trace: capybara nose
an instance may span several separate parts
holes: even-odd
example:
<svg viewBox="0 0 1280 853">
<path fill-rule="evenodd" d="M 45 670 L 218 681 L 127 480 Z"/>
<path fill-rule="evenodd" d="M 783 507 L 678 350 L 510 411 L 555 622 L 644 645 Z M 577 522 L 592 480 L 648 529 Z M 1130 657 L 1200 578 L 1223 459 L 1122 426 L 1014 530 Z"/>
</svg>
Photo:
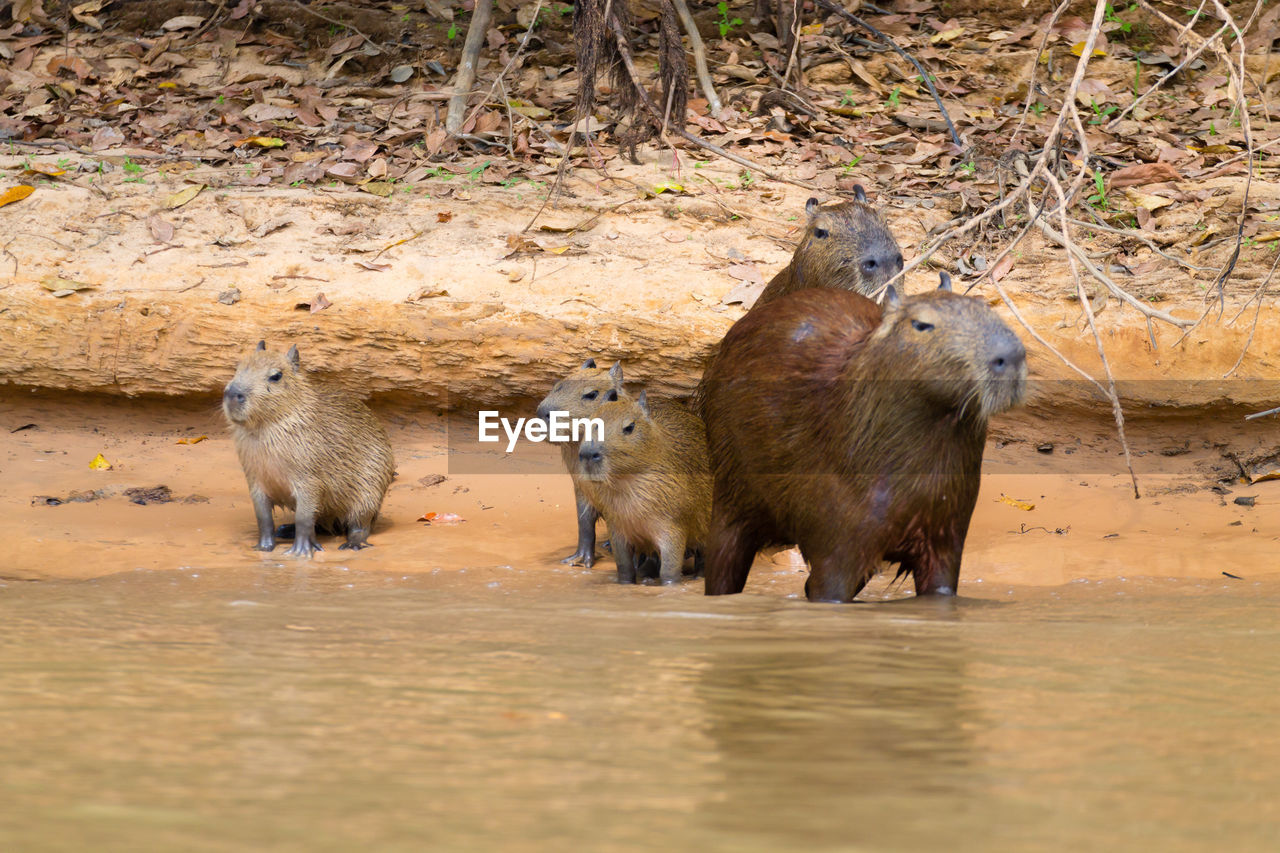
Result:
<svg viewBox="0 0 1280 853">
<path fill-rule="evenodd" d="M 228 385 L 224 392 L 224 400 L 231 403 L 238 404 L 243 404 L 247 400 L 245 393 L 235 385 Z"/>
<path fill-rule="evenodd" d="M 579 458 L 581 462 L 589 464 L 600 464 L 603 460 L 603 454 L 602 449 L 599 445 L 593 444 L 583 444 L 580 449 Z"/>
<path fill-rule="evenodd" d="M 1013 338 L 995 352 L 989 363 L 992 373 L 997 376 L 1002 376 L 1010 372 L 1016 372 L 1025 361 L 1025 349 L 1020 340 Z"/>
<path fill-rule="evenodd" d="M 546 421 L 549 417 L 550 412 L 550 408 L 544 404 L 539 406 L 536 411 L 536 417 L 540 420 Z"/>
</svg>

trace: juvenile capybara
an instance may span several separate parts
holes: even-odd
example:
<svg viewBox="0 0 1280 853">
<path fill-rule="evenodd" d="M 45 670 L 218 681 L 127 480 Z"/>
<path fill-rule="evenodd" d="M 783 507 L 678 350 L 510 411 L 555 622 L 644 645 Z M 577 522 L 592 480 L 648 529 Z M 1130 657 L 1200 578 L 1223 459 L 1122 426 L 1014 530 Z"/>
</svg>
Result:
<svg viewBox="0 0 1280 853">
<path fill-rule="evenodd" d="M 899 573 L 912 575 L 917 593 L 955 594 L 963 546 L 978 491 L 988 418 L 1021 402 L 1026 384 L 1025 349 L 1016 335 L 979 299 L 952 293 L 945 274 L 940 289 L 901 299 L 890 287 L 884 311 L 861 294 L 817 289 L 794 293 L 740 319 L 730 330 L 705 382 L 704 408 L 714 479 L 713 517 L 706 558 L 706 594 L 713 595 L 741 592 L 756 552 L 764 546 L 797 544 L 811 568 L 805 591 L 810 600 L 851 601 L 884 561 L 899 563 Z"/>
<path fill-rule="evenodd" d="M 903 269 L 903 256 L 896 241 L 883 219 L 866 201 L 866 195 L 860 185 L 855 190 L 856 199 L 823 208 L 816 198 L 809 198 L 805 208 L 808 219 L 806 230 L 789 264 L 770 281 L 753 306 L 753 310 L 789 293 L 808 288 L 828 288 L 852 291 L 868 295 L 875 295 L 887 281 Z"/>
<path fill-rule="evenodd" d="M 294 542 L 287 555 L 309 557 L 322 547 L 314 540 L 317 527 L 347 534 L 342 549 L 363 549 L 394 474 L 394 461 L 388 435 L 364 403 L 314 381 L 302 370 L 296 345 L 283 354 L 268 351 L 261 341 L 254 352 L 241 361 L 231 382 L 225 388 L 222 405 L 252 496 L 259 534 L 257 550 L 272 551 L 276 543 L 272 514 L 274 505 L 295 510 Z"/>
<path fill-rule="evenodd" d="M 603 436 L 584 441 L 579 448 L 581 482 L 588 499 L 600 509 L 608 525 L 619 583 L 635 583 L 637 572 L 634 553 L 659 553 L 661 582 L 670 583 L 680 580 L 687 549 L 692 549 L 699 563 L 711 516 L 711 482 L 704 425 L 696 415 L 676 402 L 650 405 L 644 392 L 635 399 L 621 399 L 604 404 L 592 416 L 603 420 Z"/>
<path fill-rule="evenodd" d="M 611 395 L 613 399 L 624 396 L 622 366 L 620 361 L 608 369 L 598 367 L 595 358 L 589 358 L 583 365 L 555 384 L 550 392 L 537 407 L 537 417 L 546 421 L 553 411 L 565 411 L 571 419 L 590 417 Z M 580 483 L 579 442 L 565 442 L 560 444 L 562 459 L 574 485 L 578 530 L 577 547 L 574 553 L 562 559 L 561 563 L 576 564 L 589 568 L 595 563 L 596 524 L 600 516 L 599 509 L 587 500 Z"/>
</svg>

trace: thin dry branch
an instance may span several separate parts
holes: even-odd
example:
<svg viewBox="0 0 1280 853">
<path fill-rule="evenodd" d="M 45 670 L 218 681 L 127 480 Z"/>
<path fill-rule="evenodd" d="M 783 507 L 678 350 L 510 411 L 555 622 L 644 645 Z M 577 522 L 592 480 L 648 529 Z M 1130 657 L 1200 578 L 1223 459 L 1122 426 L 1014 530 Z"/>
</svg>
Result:
<svg viewBox="0 0 1280 853">
<path fill-rule="evenodd" d="M 463 126 L 463 120 L 468 98 L 475 82 L 478 62 L 492 14 L 492 0 L 476 0 L 467 32 L 454 85 L 454 94 L 450 100 L 446 117 L 446 130 L 451 134 L 457 134 Z"/>
<path fill-rule="evenodd" d="M 707 64 L 705 46 L 698 31 L 696 23 L 688 7 L 686 0 L 671 0 L 688 37 L 695 64 L 696 73 L 702 90 L 707 99 L 710 112 L 714 115 L 721 111 L 722 103 L 710 75 Z"/>
</svg>

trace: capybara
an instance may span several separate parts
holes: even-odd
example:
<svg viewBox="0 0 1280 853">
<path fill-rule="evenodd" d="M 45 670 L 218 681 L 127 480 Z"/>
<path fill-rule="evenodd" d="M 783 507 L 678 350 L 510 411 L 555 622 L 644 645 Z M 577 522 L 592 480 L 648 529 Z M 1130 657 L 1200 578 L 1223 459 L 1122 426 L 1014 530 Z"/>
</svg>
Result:
<svg viewBox="0 0 1280 853">
<path fill-rule="evenodd" d="M 342 549 L 363 549 L 395 471 L 392 450 L 385 430 L 364 403 L 314 381 L 302 370 L 296 344 L 285 354 L 267 351 L 262 341 L 241 363 L 225 389 L 222 404 L 252 496 L 259 534 L 257 550 L 270 551 L 276 546 L 276 533 L 273 527 L 273 506 L 295 509 L 294 542 L 287 555 L 309 557 L 322 547 L 314 540 L 317 527 L 347 534 Z"/>
<path fill-rule="evenodd" d="M 740 593 L 760 547 L 797 544 L 811 568 L 805 591 L 810 600 L 851 601 L 884 561 L 899 563 L 899 573 L 912 575 L 917 593 L 955 594 L 963 546 L 977 494 L 988 418 L 1022 401 L 1026 377 L 1025 350 L 1019 339 L 982 300 L 952 293 L 946 274 L 939 289 L 901 299 L 890 287 L 884 310 L 859 293 L 814 289 L 794 293 L 743 317 L 731 328 L 705 382 L 704 408 L 714 480 L 713 517 L 706 558 L 706 594 Z"/>
<path fill-rule="evenodd" d="M 590 358 L 581 366 L 553 386 L 552 390 L 537 407 L 537 418 L 547 420 L 553 411 L 565 411 L 571 419 L 590 417 L 611 396 L 613 400 L 624 395 L 623 386 L 622 363 L 618 362 L 608 369 L 598 367 L 595 358 Z M 574 553 L 562 559 L 562 563 L 579 564 L 589 568 L 595 563 L 596 524 L 601 512 L 587 500 L 580 483 L 579 442 L 565 442 L 560 444 L 562 459 L 573 481 L 578 525 L 577 547 Z"/>
<path fill-rule="evenodd" d="M 903 269 L 903 256 L 895 239 L 881 216 L 868 204 L 862 186 L 855 188 L 856 200 L 843 202 L 823 208 L 816 198 L 809 198 L 805 208 L 808 219 L 806 230 L 788 266 L 776 274 L 753 305 L 752 310 L 789 293 L 808 288 L 830 288 L 858 292 L 869 296 L 877 294 L 886 282 Z"/>
<path fill-rule="evenodd" d="M 644 391 L 637 398 L 612 401 L 600 407 L 593 415 L 604 422 L 603 436 L 582 442 L 579 449 L 581 482 L 588 499 L 600 509 L 609 527 L 619 583 L 635 583 L 637 572 L 635 553 L 658 553 L 660 560 L 659 576 L 664 584 L 680 580 L 687 549 L 692 549 L 699 564 L 711 517 L 711 479 L 708 465 L 705 430 L 701 420 L 682 404 L 664 402 L 650 405 Z"/>
</svg>

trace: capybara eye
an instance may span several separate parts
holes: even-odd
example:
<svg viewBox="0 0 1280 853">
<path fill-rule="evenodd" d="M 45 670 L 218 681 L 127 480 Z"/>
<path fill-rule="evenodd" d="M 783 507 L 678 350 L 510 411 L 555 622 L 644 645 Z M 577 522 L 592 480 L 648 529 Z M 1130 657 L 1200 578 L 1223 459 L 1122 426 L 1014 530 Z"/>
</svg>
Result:
<svg viewBox="0 0 1280 853">
<path fill-rule="evenodd" d="M 821 228 L 815 228 L 813 232 L 814 237 L 819 239 L 823 239 L 827 237 L 829 233 L 827 229 Z"/>
<path fill-rule="evenodd" d="M 634 431 L 635 423 L 631 422 L 622 428 L 622 433 L 626 435 L 630 435 Z"/>
<path fill-rule="evenodd" d="M 934 328 L 934 324 L 912 319 L 912 327 L 919 332 L 926 332 L 930 331 Z"/>
<path fill-rule="evenodd" d="M 282 377 L 282 371 L 278 370 L 273 370 L 268 376 L 268 382 L 278 382 Z"/>
<path fill-rule="evenodd" d="M 599 393 L 595 390 L 591 390 L 583 395 L 583 399 L 588 401 L 592 401 L 596 399 Z"/>
</svg>

